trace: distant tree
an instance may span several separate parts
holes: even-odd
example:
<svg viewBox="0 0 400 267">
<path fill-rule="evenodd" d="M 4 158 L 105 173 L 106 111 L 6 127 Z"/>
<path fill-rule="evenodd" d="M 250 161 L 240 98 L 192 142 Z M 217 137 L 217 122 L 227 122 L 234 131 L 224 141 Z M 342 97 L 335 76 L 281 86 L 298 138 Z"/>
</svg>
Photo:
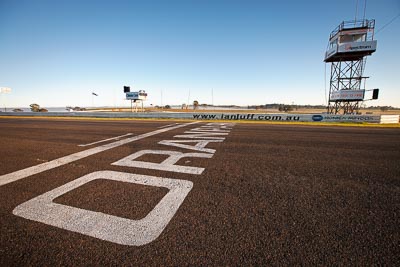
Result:
<svg viewBox="0 0 400 267">
<path fill-rule="evenodd" d="M 13 109 L 13 112 L 23 112 L 23 110 L 21 109 Z"/>
<path fill-rule="evenodd" d="M 32 112 L 48 112 L 48 110 L 44 108 L 40 108 L 40 105 L 36 104 L 31 104 L 30 107 Z"/>
<path fill-rule="evenodd" d="M 289 105 L 287 105 L 281 104 L 280 106 L 279 104 L 278 110 L 282 112 L 282 111 L 286 112 L 293 111 L 293 107 Z"/>
<path fill-rule="evenodd" d="M 165 107 L 163 108 L 167 109 L 171 109 L 171 106 L 169 105 L 165 105 Z"/>
<path fill-rule="evenodd" d="M 193 103 L 193 107 L 194 111 L 196 109 L 198 109 L 199 103 L 197 100 L 194 100 Z"/>
<path fill-rule="evenodd" d="M 266 107 L 262 105 L 257 105 L 252 108 L 255 108 L 257 110 L 263 109 Z"/>
<path fill-rule="evenodd" d="M 187 107 L 185 103 L 183 103 L 181 107 L 181 109 L 187 109 Z"/>
<path fill-rule="evenodd" d="M 389 110 L 389 107 L 387 106 L 381 106 L 380 109 L 382 112 L 385 112 Z"/>
<path fill-rule="evenodd" d="M 36 104 L 30 104 L 31 111 L 34 112 L 39 112 L 40 110 L 40 105 Z"/>
</svg>

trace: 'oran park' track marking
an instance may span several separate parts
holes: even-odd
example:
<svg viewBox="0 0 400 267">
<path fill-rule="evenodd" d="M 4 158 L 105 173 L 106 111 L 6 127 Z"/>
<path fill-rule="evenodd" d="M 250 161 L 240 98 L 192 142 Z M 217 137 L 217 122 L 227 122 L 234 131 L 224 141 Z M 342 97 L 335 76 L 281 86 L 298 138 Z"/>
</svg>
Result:
<svg viewBox="0 0 400 267">
<path fill-rule="evenodd" d="M 0 176 L 0 186 L 17 181 L 18 180 L 52 169 L 84 158 L 98 153 L 118 147 L 134 141 L 135 141 L 162 133 L 172 130 L 184 127 L 190 125 L 198 123 L 199 122 L 193 122 L 184 124 L 173 126 L 172 127 L 159 129 L 151 132 L 128 138 L 111 143 L 96 147 L 92 148 L 59 158 L 51 161 L 34 166 L 30 167 L 7 174 Z"/>
<path fill-rule="evenodd" d="M 168 178 L 109 171 L 98 171 L 81 177 L 51 191 L 49 191 L 30 200 L 18 206 L 13 210 L 13 214 L 28 219 L 40 222 L 60 228 L 119 244 L 123 245 L 140 246 L 151 242 L 158 237 L 171 220 L 193 186 L 191 181 L 172 179 Z M 53 202 L 54 199 L 87 183 L 97 179 L 106 179 L 121 182 L 133 183 L 148 186 L 164 187 L 170 190 L 154 208 L 154 209 L 143 218 L 138 220 L 134 220 L 111 215 L 78 208 Z"/>
<path fill-rule="evenodd" d="M 107 241 L 119 244 L 133 246 L 140 246 L 150 243 L 160 235 L 174 216 L 193 186 L 192 181 L 144 175 L 112 171 L 98 171 L 86 175 L 25 202 L 14 208 L 13 214 L 20 217 Z M 122 182 L 134 183 L 147 186 L 164 187 L 170 190 L 153 209 L 142 219 L 134 220 L 61 204 L 55 203 L 54 199 L 87 183 L 97 179 L 105 179 Z M 179 173 L 185 173 L 199 175 L 203 172 L 204 168 L 176 165 L 181 158 L 191 157 L 196 158 L 212 158 L 216 150 L 205 147 L 210 143 L 221 143 L 224 139 L 198 139 L 200 133 L 214 134 L 220 130 L 223 134 L 230 132 L 232 124 L 209 123 L 199 128 L 195 128 L 195 132 L 187 131 L 184 139 L 193 133 L 193 139 L 185 140 L 163 140 L 157 143 L 167 146 L 176 147 L 208 153 L 183 153 L 178 151 L 162 150 L 141 150 L 111 164 L 114 165 L 135 168 L 153 169 Z M 134 160 L 146 154 L 156 154 L 169 156 L 164 161 L 157 163 Z M 176 126 L 167 129 L 177 128 L 183 126 Z"/>
</svg>

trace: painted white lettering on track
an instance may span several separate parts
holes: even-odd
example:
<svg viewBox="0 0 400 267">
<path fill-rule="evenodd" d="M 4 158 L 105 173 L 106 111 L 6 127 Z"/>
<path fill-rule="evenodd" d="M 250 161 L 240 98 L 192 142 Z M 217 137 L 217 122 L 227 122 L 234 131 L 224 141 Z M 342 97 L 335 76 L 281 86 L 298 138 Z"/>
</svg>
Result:
<svg viewBox="0 0 400 267">
<path fill-rule="evenodd" d="M 147 244 L 155 240 L 163 231 L 175 214 L 194 185 L 191 181 L 111 171 L 99 171 L 88 174 L 21 204 L 13 210 L 13 214 L 24 218 L 111 242 L 124 245 L 139 246 Z M 58 197 L 96 179 L 106 179 L 121 182 L 133 183 L 148 186 L 164 187 L 170 190 L 153 209 L 143 219 L 133 220 L 56 203 L 53 201 Z M 186 138 L 193 140 L 163 140 L 158 143 L 160 144 L 194 150 L 208 153 L 184 153 L 176 151 L 156 150 L 142 150 L 113 163 L 112 165 L 151 169 L 200 175 L 205 168 L 175 165 L 180 159 L 189 157 L 200 158 L 212 158 L 216 149 L 205 148 L 210 142 L 222 142 L 229 131 L 228 128 L 234 124 L 216 123 L 208 123 L 207 125 L 184 132 L 186 135 L 177 135 L 173 137 Z M 8 174 L 0 176 L 0 186 L 83 158 L 113 148 L 138 140 L 161 133 L 189 125 L 196 122 L 160 129 L 155 131 L 86 150 L 45 163 Z M 160 163 L 155 163 L 135 160 L 147 154 L 167 155 L 166 159 Z"/>
<path fill-rule="evenodd" d="M 201 174 L 204 170 L 204 168 L 187 166 L 175 165 L 181 158 L 191 157 L 204 158 L 212 158 L 213 154 L 203 153 L 183 153 L 175 151 L 153 150 L 141 150 L 122 159 L 116 162 L 112 163 L 112 165 L 131 167 L 160 170 L 173 172 L 193 174 Z M 140 161 L 134 160 L 146 154 L 168 155 L 169 157 L 160 163 L 156 163 Z"/>
<path fill-rule="evenodd" d="M 210 139 L 219 140 L 223 140 L 226 138 L 224 137 L 220 137 L 221 135 L 224 136 L 228 135 L 230 133 L 218 133 L 214 132 L 210 133 L 204 132 L 198 132 L 187 131 L 183 132 L 186 134 L 182 135 L 175 135 L 174 138 L 181 138 L 200 139 Z"/>
<path fill-rule="evenodd" d="M 231 131 L 229 130 L 225 130 L 227 129 L 221 130 L 221 129 L 216 127 L 210 128 L 203 128 L 199 127 L 201 128 L 195 128 L 190 131 L 206 132 L 223 132 L 228 133 Z"/>
<path fill-rule="evenodd" d="M 215 153 L 216 149 L 206 148 L 206 147 L 208 143 L 213 142 L 222 142 L 222 140 L 164 140 L 157 143 L 160 144 L 169 146 L 173 146 L 193 150 L 210 153 Z M 196 145 L 192 145 L 182 144 L 185 143 L 196 143 Z"/>
<path fill-rule="evenodd" d="M 140 246 L 151 242 L 159 236 L 177 211 L 187 195 L 193 187 L 193 183 L 189 181 L 142 175 L 109 171 L 100 171 L 86 175 L 55 189 L 45 193 L 17 206 L 13 211 L 13 214 L 24 218 L 93 237 L 123 245 L 127 245 Z M 73 207 L 53 202 L 54 199 L 87 183 L 97 179 L 105 179 L 149 186 L 164 187 L 170 190 L 153 209 L 144 218 L 137 220 L 133 220 L 111 215 Z"/>
<path fill-rule="evenodd" d="M 167 128 L 159 129 L 151 132 L 128 138 L 111 143 L 96 147 L 85 150 L 44 163 L 0 176 L 0 186 L 34 175 L 69 163 L 73 162 L 92 155 L 108 150 L 148 137 L 152 136 L 172 130 L 198 123 L 199 122 L 193 122 L 180 125 L 178 125 Z"/>
</svg>

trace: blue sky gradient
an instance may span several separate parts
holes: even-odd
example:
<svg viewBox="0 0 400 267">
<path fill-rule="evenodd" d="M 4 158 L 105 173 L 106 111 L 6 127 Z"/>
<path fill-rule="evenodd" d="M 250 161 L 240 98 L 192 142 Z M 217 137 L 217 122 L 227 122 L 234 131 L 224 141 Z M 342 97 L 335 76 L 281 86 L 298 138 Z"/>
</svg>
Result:
<svg viewBox="0 0 400 267">
<path fill-rule="evenodd" d="M 0 86 L 12 87 L 12 93 L 1 96 L 1 106 L 25 107 L 34 102 L 44 107 L 71 106 L 92 106 L 92 91 L 100 95 L 94 98 L 94 106 L 128 106 L 129 102 L 124 100 L 123 85 L 130 85 L 135 90 L 145 89 L 150 96 L 146 104 L 161 105 L 161 91 L 163 104 L 178 105 L 189 101 L 197 100 L 201 103 L 211 104 L 213 90 L 214 104 L 254 105 L 267 103 L 326 104 L 324 79 L 325 65 L 323 60 L 330 32 L 343 20 L 354 20 L 356 0 L 316 1 L 199 1 L 190 0 L 182 1 L 136 1 L 52 0 L 0 0 Z M 400 62 L 400 18 L 375 35 L 378 42 L 377 52 L 368 58 L 365 75 L 371 77 L 367 82 L 367 88 L 381 88 L 380 99 L 366 104 L 400 106 L 399 66 Z M 366 17 L 376 19 L 376 30 L 400 13 L 400 0 L 368 0 L 367 4 Z M 364 0 L 359 0 L 359 19 L 363 14 Z M 329 64 L 326 68 L 326 79 L 329 80 Z"/>
</svg>

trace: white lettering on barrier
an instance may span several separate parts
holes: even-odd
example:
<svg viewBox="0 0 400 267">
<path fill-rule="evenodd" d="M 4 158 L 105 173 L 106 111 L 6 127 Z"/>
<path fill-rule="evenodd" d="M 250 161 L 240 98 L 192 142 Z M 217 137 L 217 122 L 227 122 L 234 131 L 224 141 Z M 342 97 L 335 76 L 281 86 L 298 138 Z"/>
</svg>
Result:
<svg viewBox="0 0 400 267">
<path fill-rule="evenodd" d="M 47 192 L 19 205 L 13 210 L 13 214 L 24 218 L 43 223 L 67 230 L 123 245 L 127 245 L 140 246 L 151 242 L 157 238 L 162 232 L 177 211 L 187 195 L 193 187 L 193 183 L 189 181 L 126 173 L 111 171 L 98 171 L 84 176 L 70 182 L 62 186 Z M 148 186 L 164 187 L 170 190 L 153 209 L 143 218 L 138 220 L 134 220 L 78 208 L 53 202 L 54 199 L 83 185 L 97 179 L 104 179 L 137 184 Z"/>
<path fill-rule="evenodd" d="M 211 142 L 222 142 L 222 140 L 164 140 L 157 143 L 160 144 L 169 146 L 173 146 L 193 150 L 210 153 L 215 153 L 216 149 L 206 148 L 207 144 Z M 192 145 L 182 144 L 183 143 L 196 143 L 196 145 Z"/>
<path fill-rule="evenodd" d="M 153 150 L 142 150 L 113 163 L 112 165 L 141 168 L 168 171 L 181 173 L 196 174 L 201 174 L 204 170 L 204 168 L 187 166 L 175 165 L 180 159 L 188 157 L 208 158 L 212 158 L 213 154 L 203 153 L 184 153 L 175 151 Z M 134 160 L 142 156 L 147 154 L 168 155 L 169 157 L 160 163 L 156 163 L 140 161 Z"/>
</svg>

